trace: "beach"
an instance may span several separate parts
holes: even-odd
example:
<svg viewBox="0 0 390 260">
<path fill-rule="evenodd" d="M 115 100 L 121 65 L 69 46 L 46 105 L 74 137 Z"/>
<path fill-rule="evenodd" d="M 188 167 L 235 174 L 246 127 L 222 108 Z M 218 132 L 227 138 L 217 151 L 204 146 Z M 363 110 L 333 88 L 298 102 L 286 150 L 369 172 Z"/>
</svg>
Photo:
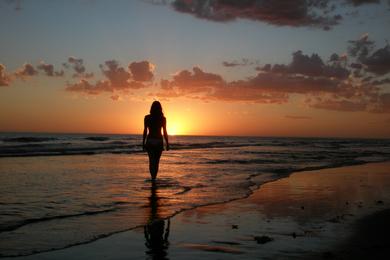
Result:
<svg viewBox="0 0 390 260">
<path fill-rule="evenodd" d="M 309 171 L 297 172 L 285 178 L 263 184 L 259 189 L 253 188 L 253 192 L 246 198 L 218 204 L 205 206 L 183 211 L 170 218 L 159 218 L 159 202 L 162 188 L 157 187 L 151 194 L 150 203 L 150 211 L 145 211 L 146 217 L 151 216 L 159 221 L 148 225 L 163 226 L 162 237 L 168 232 L 168 237 L 153 242 L 147 246 L 146 232 L 143 226 L 88 243 L 63 249 L 13 259 L 198 259 L 202 258 L 213 259 L 318 259 L 345 259 L 356 258 L 367 259 L 373 256 L 388 256 L 388 243 L 383 239 L 389 229 L 385 219 L 389 216 L 390 186 L 390 162 L 384 162 Z"/>
</svg>

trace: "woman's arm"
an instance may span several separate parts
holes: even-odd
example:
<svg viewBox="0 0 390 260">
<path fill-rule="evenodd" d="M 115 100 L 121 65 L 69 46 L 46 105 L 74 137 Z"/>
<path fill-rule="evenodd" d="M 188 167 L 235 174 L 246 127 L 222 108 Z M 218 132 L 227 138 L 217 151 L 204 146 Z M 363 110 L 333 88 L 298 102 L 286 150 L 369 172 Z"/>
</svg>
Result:
<svg viewBox="0 0 390 260">
<path fill-rule="evenodd" d="M 147 118 L 145 115 L 144 122 L 144 126 L 143 135 L 143 139 L 142 148 L 144 152 L 145 150 L 145 142 L 147 134 Z"/>
<path fill-rule="evenodd" d="M 169 146 L 168 135 L 166 125 L 166 118 L 164 118 L 163 123 L 163 132 L 166 144 L 166 150 L 168 151 L 170 147 Z"/>
</svg>

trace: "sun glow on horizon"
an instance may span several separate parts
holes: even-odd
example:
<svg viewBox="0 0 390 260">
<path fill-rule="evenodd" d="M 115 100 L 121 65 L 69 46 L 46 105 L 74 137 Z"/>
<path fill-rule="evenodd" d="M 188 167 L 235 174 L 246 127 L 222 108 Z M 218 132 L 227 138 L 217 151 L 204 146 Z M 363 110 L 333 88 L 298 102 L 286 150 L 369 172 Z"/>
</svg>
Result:
<svg viewBox="0 0 390 260">
<path fill-rule="evenodd" d="M 186 133 L 185 128 L 184 130 L 183 124 L 180 124 L 176 122 L 173 122 L 167 125 L 167 129 L 168 135 L 173 136 L 178 135 L 182 135 Z"/>
</svg>

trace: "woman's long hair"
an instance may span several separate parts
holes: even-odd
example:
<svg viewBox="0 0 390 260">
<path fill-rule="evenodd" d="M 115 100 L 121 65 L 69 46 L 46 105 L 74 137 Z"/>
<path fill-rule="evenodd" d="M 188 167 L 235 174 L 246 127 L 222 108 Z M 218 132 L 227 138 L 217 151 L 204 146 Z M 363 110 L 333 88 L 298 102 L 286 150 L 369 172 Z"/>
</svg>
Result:
<svg viewBox="0 0 390 260">
<path fill-rule="evenodd" d="M 151 106 L 150 113 L 150 115 L 154 118 L 162 119 L 164 116 L 161 104 L 159 101 L 154 101 Z"/>
</svg>

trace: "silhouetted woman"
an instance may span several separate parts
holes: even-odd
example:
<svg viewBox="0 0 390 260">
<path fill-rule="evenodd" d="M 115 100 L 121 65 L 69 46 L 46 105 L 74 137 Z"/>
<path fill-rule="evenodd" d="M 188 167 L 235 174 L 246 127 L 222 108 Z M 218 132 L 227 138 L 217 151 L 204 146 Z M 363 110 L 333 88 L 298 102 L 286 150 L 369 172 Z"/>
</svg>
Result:
<svg viewBox="0 0 390 260">
<path fill-rule="evenodd" d="M 144 120 L 143 143 L 143 150 L 146 150 L 148 152 L 149 160 L 149 168 L 152 180 L 155 180 L 157 176 L 159 166 L 159 162 L 163 149 L 163 137 L 161 131 L 163 128 L 163 134 L 165 139 L 166 145 L 166 150 L 169 150 L 168 134 L 166 128 L 166 119 L 163 113 L 162 107 L 159 101 L 153 101 L 150 111 L 150 114 L 145 116 Z"/>
</svg>

